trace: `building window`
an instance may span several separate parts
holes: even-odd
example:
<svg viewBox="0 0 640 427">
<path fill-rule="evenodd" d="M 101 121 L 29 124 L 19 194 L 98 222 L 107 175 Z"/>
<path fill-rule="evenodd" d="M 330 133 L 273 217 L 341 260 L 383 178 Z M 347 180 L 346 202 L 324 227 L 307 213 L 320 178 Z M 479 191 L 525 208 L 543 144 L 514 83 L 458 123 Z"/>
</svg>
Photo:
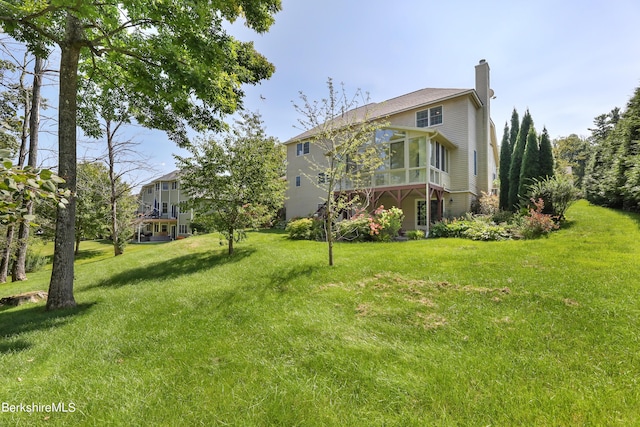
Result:
<svg viewBox="0 0 640 427">
<path fill-rule="evenodd" d="M 166 224 L 162 224 L 162 232 L 165 233 L 168 231 L 168 226 Z"/>
<path fill-rule="evenodd" d="M 323 172 L 322 172 L 318 174 L 318 184 L 323 184 L 327 182 L 327 178 L 325 173 Z"/>
<path fill-rule="evenodd" d="M 159 224 L 155 223 L 157 224 L 154 224 L 154 232 L 159 232 Z"/>
<path fill-rule="evenodd" d="M 416 127 L 427 127 L 442 124 L 443 120 L 443 106 L 438 106 L 426 110 L 418 111 L 416 114 Z"/>
<path fill-rule="evenodd" d="M 171 216 L 175 218 L 176 218 L 179 212 L 178 207 L 177 205 L 172 205 L 171 210 Z"/>
<path fill-rule="evenodd" d="M 151 186 L 147 188 L 147 194 L 152 194 L 153 190 L 153 186 L 152 188 Z"/>
<path fill-rule="evenodd" d="M 431 166 L 444 172 L 448 172 L 448 150 L 444 146 L 439 143 L 435 142 L 431 142 Z"/>
<path fill-rule="evenodd" d="M 171 183 L 171 188 L 172 190 L 176 190 L 178 188 L 178 184 L 177 181 L 175 181 Z"/>
<path fill-rule="evenodd" d="M 166 202 L 162 202 L 162 214 L 167 214 L 168 212 L 168 203 Z"/>
<path fill-rule="evenodd" d="M 163 182 L 162 185 L 162 190 L 164 191 L 169 190 L 169 183 L 167 182 Z"/>
<path fill-rule="evenodd" d="M 416 227 L 426 227 L 428 224 L 428 219 L 427 204 L 426 200 L 416 200 Z"/>
<path fill-rule="evenodd" d="M 430 114 L 429 120 L 430 126 L 433 126 L 438 125 L 442 123 L 442 106 L 437 106 L 439 107 L 434 107 L 429 110 Z"/>
<path fill-rule="evenodd" d="M 310 150 L 310 144 L 308 141 L 303 143 L 298 143 L 296 147 L 296 155 L 299 156 L 307 154 L 309 154 Z"/>
<path fill-rule="evenodd" d="M 478 151 L 474 150 L 473 155 L 474 155 L 473 160 L 474 176 L 477 176 L 477 152 Z"/>
<path fill-rule="evenodd" d="M 426 110 L 422 111 L 418 111 L 416 114 L 416 126 L 419 127 L 428 127 L 429 125 L 429 110 Z"/>
<path fill-rule="evenodd" d="M 295 185 L 296 187 L 300 187 L 301 185 L 301 178 L 300 176 L 296 176 L 295 179 Z"/>
<path fill-rule="evenodd" d="M 179 233 L 182 234 L 187 234 L 187 225 L 185 224 L 180 224 L 179 227 Z"/>
<path fill-rule="evenodd" d="M 157 192 L 158 191 L 160 190 L 160 184 L 159 182 L 155 184 L 155 188 Z"/>
</svg>

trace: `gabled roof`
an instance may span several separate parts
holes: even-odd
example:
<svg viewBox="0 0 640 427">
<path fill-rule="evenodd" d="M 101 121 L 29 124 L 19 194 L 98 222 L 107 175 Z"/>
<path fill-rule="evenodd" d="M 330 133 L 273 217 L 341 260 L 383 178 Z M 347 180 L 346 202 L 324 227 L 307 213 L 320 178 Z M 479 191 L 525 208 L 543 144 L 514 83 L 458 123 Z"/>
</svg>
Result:
<svg viewBox="0 0 640 427">
<path fill-rule="evenodd" d="M 425 88 L 407 94 L 396 97 L 380 103 L 370 103 L 349 111 L 347 114 L 351 115 L 355 115 L 356 119 L 359 117 L 364 118 L 368 111 L 370 121 L 378 119 L 447 100 L 453 98 L 467 95 L 471 95 L 479 106 L 482 104 L 474 89 L 434 88 Z M 314 133 L 312 128 L 290 139 L 286 144 L 310 137 Z"/>
<path fill-rule="evenodd" d="M 175 170 L 171 172 L 153 180 L 152 181 L 145 184 L 142 186 L 147 186 L 152 185 L 157 182 L 166 181 L 173 181 L 178 179 L 180 171 L 179 170 Z"/>
</svg>

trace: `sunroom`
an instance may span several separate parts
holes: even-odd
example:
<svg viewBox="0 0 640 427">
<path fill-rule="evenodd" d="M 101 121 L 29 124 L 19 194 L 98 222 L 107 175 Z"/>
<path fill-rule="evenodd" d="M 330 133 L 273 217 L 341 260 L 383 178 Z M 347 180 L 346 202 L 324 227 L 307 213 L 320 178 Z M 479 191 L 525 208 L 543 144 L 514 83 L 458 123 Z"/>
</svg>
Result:
<svg viewBox="0 0 640 427">
<path fill-rule="evenodd" d="M 381 205 L 388 207 L 395 206 L 401 208 L 405 214 L 403 229 L 420 229 L 428 231 L 429 223 L 441 219 L 445 213 L 445 202 L 447 191 L 450 187 L 449 164 L 451 155 L 458 147 L 439 131 L 432 128 L 402 127 L 395 126 L 379 130 L 376 134 L 376 144 L 383 144 L 379 151 L 383 161 L 373 174 L 370 187 L 365 190 L 356 190 L 347 183 L 339 193 L 365 193 L 369 206 L 373 209 Z"/>
</svg>

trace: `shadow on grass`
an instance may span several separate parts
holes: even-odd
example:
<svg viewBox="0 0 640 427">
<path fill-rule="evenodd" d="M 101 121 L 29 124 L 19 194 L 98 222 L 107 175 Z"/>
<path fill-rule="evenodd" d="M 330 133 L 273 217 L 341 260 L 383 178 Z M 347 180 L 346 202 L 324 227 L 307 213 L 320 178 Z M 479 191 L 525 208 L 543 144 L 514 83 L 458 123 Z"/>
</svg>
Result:
<svg viewBox="0 0 640 427">
<path fill-rule="evenodd" d="M 233 256 L 229 256 L 226 252 L 204 253 L 192 254 L 170 259 L 157 263 L 146 265 L 142 267 L 129 269 L 99 282 L 84 289 L 89 289 L 97 287 L 119 287 L 129 285 L 133 285 L 142 282 L 162 281 L 205 270 L 231 263 L 238 262 L 251 255 L 255 250 L 245 248 L 235 249 Z"/>
<path fill-rule="evenodd" d="M 11 342 L 12 337 L 31 332 L 55 328 L 65 324 L 78 315 L 84 313 L 92 307 L 95 303 L 80 304 L 73 308 L 51 311 L 46 311 L 44 305 L 39 305 L 25 309 L 21 309 L 14 307 L 0 311 L 0 336 L 5 339 L 0 345 L 0 354 L 22 351 L 31 347 L 31 343 L 25 339 L 21 339 Z"/>
<path fill-rule="evenodd" d="M 640 214 L 638 213 L 620 210 L 619 213 L 624 216 L 635 222 L 638 228 L 640 229 Z"/>
<path fill-rule="evenodd" d="M 295 278 L 303 276 L 308 277 L 322 267 L 315 265 L 302 265 L 280 270 L 270 276 L 266 276 L 266 280 L 259 280 L 254 283 L 249 283 L 226 290 L 222 293 L 218 300 L 216 307 L 221 310 L 227 310 L 235 304 L 246 304 L 247 296 L 251 295 L 261 300 L 266 295 L 271 294 L 275 294 L 280 296 L 292 290 L 291 283 Z"/>
<path fill-rule="evenodd" d="M 78 254 L 76 254 L 74 258 L 76 261 L 81 260 L 87 260 L 101 256 L 105 255 L 105 251 L 101 250 L 80 250 Z"/>
<path fill-rule="evenodd" d="M 290 282 L 295 278 L 303 276 L 307 278 L 320 268 L 318 265 L 302 265 L 300 266 L 294 266 L 288 269 L 278 271 L 271 275 L 269 282 L 273 289 L 280 292 L 288 291 Z"/>
</svg>

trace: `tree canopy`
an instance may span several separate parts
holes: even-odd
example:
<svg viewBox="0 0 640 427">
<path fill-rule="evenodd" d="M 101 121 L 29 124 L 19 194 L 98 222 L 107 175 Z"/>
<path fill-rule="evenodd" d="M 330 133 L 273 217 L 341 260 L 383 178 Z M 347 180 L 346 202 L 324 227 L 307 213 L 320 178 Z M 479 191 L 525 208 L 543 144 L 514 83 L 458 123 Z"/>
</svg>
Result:
<svg viewBox="0 0 640 427">
<path fill-rule="evenodd" d="M 76 187 L 76 141 L 78 74 L 80 61 L 86 61 L 86 73 L 81 77 L 108 81 L 125 92 L 135 117 L 143 125 L 164 130 L 181 145 L 187 145 L 187 126 L 199 130 L 224 128 L 223 117 L 241 107 L 242 84 L 255 84 L 271 75 L 275 67 L 254 49 L 253 43 L 237 41 L 224 30 L 223 22 L 243 18 L 248 26 L 258 32 L 266 32 L 274 20 L 273 16 L 280 8 L 280 0 L 168 0 L 164 1 L 132 0 L 71 1 L 67 0 L 34 1 L 7 0 L 0 2 L 0 24 L 5 32 L 27 45 L 30 51 L 44 56 L 56 45 L 60 50 L 58 128 L 59 173 L 66 181 L 64 185 L 74 194 Z M 71 197 L 67 208 L 58 212 L 55 249 L 47 309 L 74 307 L 73 286 L 73 236 L 75 232 L 75 199 Z"/>
<path fill-rule="evenodd" d="M 244 113 L 241 120 L 219 140 L 212 137 L 200 140 L 188 146 L 191 157 L 176 156 L 180 170 L 180 181 L 183 189 L 191 198 L 183 206 L 194 208 L 199 212 L 198 220 L 212 225 L 214 229 L 224 235 L 228 242 L 228 251 L 231 256 L 234 250 L 233 243 L 242 240 L 245 228 L 257 227 L 271 220 L 278 210 L 282 207 L 286 185 L 284 178 L 285 154 L 283 148 L 275 138 L 266 136 L 259 114 Z"/>
<path fill-rule="evenodd" d="M 325 232 L 328 245 L 329 265 L 333 265 L 333 243 L 334 237 L 333 224 L 339 213 L 367 200 L 360 200 L 357 195 L 338 194 L 347 181 L 352 192 L 363 191 L 371 187 L 372 173 L 383 164 L 383 159 L 389 159 L 392 154 L 382 135 L 378 131 L 388 123 L 383 120 L 373 120 L 375 111 L 368 107 L 368 96 L 358 89 L 352 97 L 348 95 L 343 84 L 339 89 L 334 86 L 332 78 L 327 81 L 329 96 L 321 100 L 312 101 L 300 92 L 301 104 L 293 104 L 300 117 L 298 121 L 305 132 L 304 136 L 312 148 L 311 156 L 307 157 L 312 175 L 306 177 L 323 191 Z"/>
<path fill-rule="evenodd" d="M 640 211 L 640 87 L 635 89 L 634 94 L 621 114 L 619 109 L 613 109 L 610 113 L 598 116 L 594 121 L 596 126 L 592 131 L 591 139 L 595 145 L 587 165 L 584 182 L 585 194 L 588 200 L 596 204 L 633 211 Z"/>
</svg>

